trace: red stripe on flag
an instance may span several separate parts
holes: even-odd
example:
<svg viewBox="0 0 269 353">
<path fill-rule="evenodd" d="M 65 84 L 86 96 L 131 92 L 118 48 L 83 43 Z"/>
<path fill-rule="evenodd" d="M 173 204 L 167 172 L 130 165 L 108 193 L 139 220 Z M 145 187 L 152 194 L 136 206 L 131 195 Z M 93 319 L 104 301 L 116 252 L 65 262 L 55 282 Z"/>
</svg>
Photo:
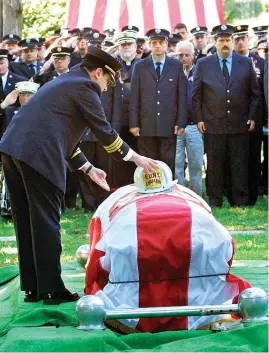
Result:
<svg viewBox="0 0 269 353">
<path fill-rule="evenodd" d="M 154 14 L 153 7 L 153 0 L 142 0 L 142 8 L 144 23 L 144 33 L 145 33 L 149 30 L 155 28 Z"/>
<path fill-rule="evenodd" d="M 107 5 L 107 0 L 97 0 L 96 3 L 94 14 L 92 22 L 92 28 L 99 30 L 101 33 L 104 29 L 104 24 L 105 16 Z"/>
<path fill-rule="evenodd" d="M 90 223 L 89 228 L 89 243 L 90 247 L 89 256 L 89 262 L 86 270 L 85 287 L 84 291 L 86 295 L 95 294 L 98 290 L 103 289 L 107 282 L 108 274 L 101 266 L 99 261 L 101 257 L 105 255 L 105 253 L 96 249 L 95 250 L 96 245 L 100 240 L 102 236 L 102 226 L 100 218 L 93 218 Z"/>
<path fill-rule="evenodd" d="M 225 22 L 224 11 L 223 4 L 223 0 L 214 0 L 216 1 L 216 5 L 219 18 L 219 22 L 220 24 L 224 24 Z"/>
<path fill-rule="evenodd" d="M 121 0 L 120 14 L 119 21 L 119 27 L 120 29 L 124 26 L 129 24 L 129 18 L 128 7 L 126 1 L 127 0 Z"/>
<path fill-rule="evenodd" d="M 67 28 L 73 29 L 77 27 L 79 15 L 80 5 L 80 0 L 69 0 L 67 6 L 68 19 L 67 20 Z"/>
<path fill-rule="evenodd" d="M 165 194 L 142 199 L 137 201 L 137 227 L 138 249 L 139 289 L 139 307 L 178 306 L 183 306 L 188 305 L 188 281 L 191 252 L 191 211 L 186 201 L 177 197 Z M 188 329 L 187 317 L 174 318 L 139 319 L 138 330 L 149 332 L 153 332 L 184 329 Z M 185 277 L 185 279 L 175 280 L 167 280 L 168 278 L 172 279 Z"/>
<path fill-rule="evenodd" d="M 171 28 L 171 32 L 174 32 L 174 28 L 176 25 L 177 24 L 181 22 L 181 13 L 179 4 L 179 0 L 167 0 L 167 2 L 169 13 Z"/>
<path fill-rule="evenodd" d="M 204 9 L 204 0 L 195 0 L 195 8 L 197 21 L 197 25 L 200 26 L 206 26 L 206 21 Z"/>
</svg>

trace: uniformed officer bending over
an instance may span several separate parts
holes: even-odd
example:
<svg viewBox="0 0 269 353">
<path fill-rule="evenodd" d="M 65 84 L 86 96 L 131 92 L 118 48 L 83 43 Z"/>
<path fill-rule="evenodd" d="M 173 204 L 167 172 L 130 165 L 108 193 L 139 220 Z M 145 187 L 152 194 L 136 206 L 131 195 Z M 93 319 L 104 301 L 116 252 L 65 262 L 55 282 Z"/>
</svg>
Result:
<svg viewBox="0 0 269 353">
<path fill-rule="evenodd" d="M 107 121 L 100 100 L 100 94 L 110 84 L 115 84 L 115 74 L 120 68 L 120 64 L 113 57 L 99 49 L 91 47 L 83 61 L 81 68 L 61 76 L 43 86 L 20 110 L 13 119 L 0 142 L 4 172 L 9 191 L 12 210 L 18 245 L 21 285 L 21 289 L 26 292 L 25 301 L 31 302 L 43 299 L 43 304 L 57 304 L 70 301 L 76 301 L 79 297 L 77 293 L 72 293 L 66 289 L 61 277 L 60 257 L 61 253 L 60 224 L 60 214 L 61 202 L 65 189 L 65 179 L 67 164 L 73 169 L 82 169 L 94 181 L 104 188 L 110 190 L 105 180 L 106 176 L 105 172 L 92 166 L 77 146 L 89 127 L 103 145 L 107 152 L 117 159 L 131 160 L 148 171 L 153 170 L 156 165 L 154 161 L 135 153 L 129 147 L 111 127 Z"/>
</svg>

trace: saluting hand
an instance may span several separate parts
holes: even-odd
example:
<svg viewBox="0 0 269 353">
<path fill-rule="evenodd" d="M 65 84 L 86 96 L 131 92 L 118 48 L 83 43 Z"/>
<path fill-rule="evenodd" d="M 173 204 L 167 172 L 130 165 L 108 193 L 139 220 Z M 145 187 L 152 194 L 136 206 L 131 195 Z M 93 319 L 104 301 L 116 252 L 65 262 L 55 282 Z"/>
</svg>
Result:
<svg viewBox="0 0 269 353">
<path fill-rule="evenodd" d="M 16 101 L 18 97 L 19 93 L 19 91 L 15 89 L 13 91 L 8 94 L 4 100 L 1 105 L 3 109 L 5 109 L 9 106 L 13 104 L 15 104 Z"/>
<path fill-rule="evenodd" d="M 107 191 L 110 191 L 110 188 L 108 184 L 107 185 L 106 176 L 107 176 L 105 172 L 103 170 L 93 167 L 88 174 L 89 177 L 97 184 L 102 188 Z"/>
<path fill-rule="evenodd" d="M 206 132 L 206 128 L 204 122 L 198 122 L 197 126 L 200 133 L 202 133 L 202 134 Z"/>
</svg>

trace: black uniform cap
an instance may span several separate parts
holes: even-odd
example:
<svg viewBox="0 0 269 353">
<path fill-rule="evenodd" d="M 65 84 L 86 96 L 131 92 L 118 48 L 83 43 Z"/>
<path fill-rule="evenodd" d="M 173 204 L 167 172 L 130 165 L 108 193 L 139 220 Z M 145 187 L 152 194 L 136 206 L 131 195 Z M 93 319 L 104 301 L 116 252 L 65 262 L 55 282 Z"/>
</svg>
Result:
<svg viewBox="0 0 269 353">
<path fill-rule="evenodd" d="M 28 39 L 24 39 L 19 42 L 19 46 L 23 49 L 29 48 L 30 49 L 34 49 L 38 48 L 38 39 L 36 38 L 26 38 Z"/>
<path fill-rule="evenodd" d="M 5 35 L 2 39 L 2 41 L 7 41 L 7 43 L 14 43 L 18 44 L 19 41 L 21 41 L 21 37 L 15 34 L 9 34 Z"/>
<path fill-rule="evenodd" d="M 71 52 L 72 54 L 73 49 L 68 47 L 56 47 L 51 50 L 51 53 L 54 58 L 55 57 L 59 57 L 70 56 Z"/>
<path fill-rule="evenodd" d="M 130 31 L 131 30 L 135 32 L 139 32 L 139 28 L 135 26 L 129 25 L 125 25 L 127 26 L 123 26 L 121 30 L 121 32 L 128 31 Z"/>
<path fill-rule="evenodd" d="M 122 67 L 119 61 L 109 54 L 102 50 L 93 46 L 90 46 L 86 55 L 83 59 L 82 64 L 83 67 L 84 65 L 87 69 L 87 62 L 92 63 L 96 63 L 101 68 L 105 69 L 108 74 L 109 74 L 111 78 L 113 83 L 115 84 L 115 77 L 117 73 L 121 68 Z"/>
<path fill-rule="evenodd" d="M 220 36 L 232 36 L 235 30 L 235 28 L 233 26 L 224 24 L 223 25 L 219 25 L 212 28 L 212 34 L 214 38 L 216 38 Z"/>
<path fill-rule="evenodd" d="M 80 36 L 81 34 L 81 32 L 79 28 L 75 28 L 73 29 L 68 31 L 68 32 L 72 37 L 76 36 Z"/>
<path fill-rule="evenodd" d="M 207 34 L 208 28 L 204 26 L 198 26 L 192 29 L 191 30 L 190 32 L 195 36 L 204 35 L 202 34 Z"/>
<path fill-rule="evenodd" d="M 236 40 L 236 38 L 244 37 L 248 37 L 248 27 L 250 26 L 246 25 L 239 25 L 234 27 L 235 29 L 233 36 Z"/>
<path fill-rule="evenodd" d="M 0 49 L 0 60 L 4 58 L 8 58 L 9 53 L 8 50 L 4 49 Z"/>
<path fill-rule="evenodd" d="M 255 34 L 255 35 L 259 36 L 263 36 L 268 33 L 268 25 L 264 26 L 257 26 L 252 28 Z"/>
<path fill-rule="evenodd" d="M 106 32 L 110 34 L 108 35 L 114 35 L 114 34 L 116 30 L 111 28 L 112 29 L 108 29 L 104 30 L 104 33 L 106 33 Z"/>
<path fill-rule="evenodd" d="M 92 44 L 100 43 L 98 44 L 100 44 L 105 40 L 106 36 L 107 35 L 97 32 L 91 34 L 84 37 Z"/>
<path fill-rule="evenodd" d="M 102 45 L 106 47 L 109 47 L 114 46 L 114 43 L 110 41 L 105 41 L 107 40 L 103 41 Z"/>
<path fill-rule="evenodd" d="M 157 29 L 152 29 L 148 31 L 147 30 L 146 36 L 148 36 L 150 41 L 151 40 L 157 38 L 161 39 L 165 40 L 164 39 L 168 40 L 170 32 L 168 30 L 156 28 Z"/>
<path fill-rule="evenodd" d="M 182 36 L 180 34 L 176 33 L 171 33 L 169 34 L 168 43 L 171 44 L 177 44 L 178 42 L 182 40 Z"/>
</svg>

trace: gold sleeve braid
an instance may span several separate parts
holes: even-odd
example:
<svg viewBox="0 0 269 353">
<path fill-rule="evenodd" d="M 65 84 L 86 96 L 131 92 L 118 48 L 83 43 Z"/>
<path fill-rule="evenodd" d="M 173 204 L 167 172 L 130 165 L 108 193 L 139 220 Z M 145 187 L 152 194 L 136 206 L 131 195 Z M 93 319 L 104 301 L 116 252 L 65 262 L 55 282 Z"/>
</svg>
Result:
<svg viewBox="0 0 269 353">
<path fill-rule="evenodd" d="M 118 136 L 115 141 L 111 144 L 107 146 L 104 146 L 105 150 L 109 153 L 112 153 L 118 151 L 123 144 L 123 140 Z"/>
<path fill-rule="evenodd" d="M 71 159 L 75 158 L 78 154 L 82 153 L 81 152 L 80 148 L 77 148 L 71 157 Z"/>
</svg>

